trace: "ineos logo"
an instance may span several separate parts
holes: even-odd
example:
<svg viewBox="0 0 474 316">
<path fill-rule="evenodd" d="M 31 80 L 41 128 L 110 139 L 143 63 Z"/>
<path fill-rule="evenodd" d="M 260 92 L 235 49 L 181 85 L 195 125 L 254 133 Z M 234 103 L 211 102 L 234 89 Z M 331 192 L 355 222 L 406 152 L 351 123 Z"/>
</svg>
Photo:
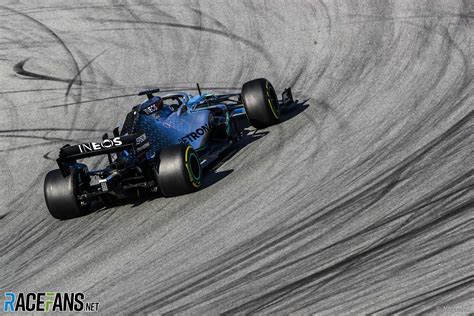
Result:
<svg viewBox="0 0 474 316">
<path fill-rule="evenodd" d="M 115 146 L 119 146 L 123 144 L 122 139 L 121 141 L 120 137 L 116 137 L 113 139 L 106 139 L 99 143 L 94 142 L 81 144 L 79 145 L 78 146 L 81 153 L 89 152 L 99 150 L 110 148 Z"/>
</svg>

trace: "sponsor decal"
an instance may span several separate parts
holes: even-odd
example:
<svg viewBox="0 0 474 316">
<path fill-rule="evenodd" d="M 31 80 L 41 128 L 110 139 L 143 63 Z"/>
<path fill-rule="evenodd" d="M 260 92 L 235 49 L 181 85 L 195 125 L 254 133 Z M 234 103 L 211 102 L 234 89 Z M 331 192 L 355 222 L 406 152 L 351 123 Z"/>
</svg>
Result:
<svg viewBox="0 0 474 316">
<path fill-rule="evenodd" d="M 150 144 L 147 139 L 146 134 L 143 134 L 136 138 L 136 140 L 137 150 L 140 152 L 144 150 L 149 147 L 150 147 Z"/>
<path fill-rule="evenodd" d="M 119 138 L 121 137 L 116 137 L 112 139 L 106 139 L 99 143 L 96 142 L 86 143 L 78 145 L 80 152 L 83 153 L 95 151 L 109 148 L 122 145 L 123 144 L 121 139 Z"/>
<path fill-rule="evenodd" d="M 136 138 L 136 145 L 139 145 L 143 143 L 147 138 L 146 139 L 146 134 L 144 134 L 140 135 L 140 136 Z"/>
<path fill-rule="evenodd" d="M 99 302 L 93 302 L 85 301 L 85 295 L 81 292 L 73 292 L 69 293 L 57 292 L 30 292 L 26 293 L 20 292 L 7 292 L 3 294 L 5 298 L 3 305 L 3 312 L 7 313 L 10 312 L 98 312 L 99 306 Z"/>
<path fill-rule="evenodd" d="M 195 132 L 192 132 L 181 138 L 178 141 L 185 144 L 190 143 L 195 140 L 198 139 L 208 133 L 210 129 L 210 126 L 208 122 L 207 124 L 206 124 L 195 130 Z"/>
<path fill-rule="evenodd" d="M 144 113 L 148 115 L 153 113 L 159 110 L 158 109 L 158 108 L 156 104 L 153 104 L 143 109 Z"/>
</svg>

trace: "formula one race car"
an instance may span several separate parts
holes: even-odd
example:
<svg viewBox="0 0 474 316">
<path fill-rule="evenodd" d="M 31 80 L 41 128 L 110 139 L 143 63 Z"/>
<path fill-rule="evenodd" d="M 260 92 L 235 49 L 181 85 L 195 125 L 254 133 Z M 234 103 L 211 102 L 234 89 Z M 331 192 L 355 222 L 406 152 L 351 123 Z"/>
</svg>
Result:
<svg viewBox="0 0 474 316">
<path fill-rule="evenodd" d="M 203 169 L 218 158 L 223 151 L 239 140 L 243 133 L 238 120 L 246 117 L 249 123 L 256 128 L 262 128 L 278 123 L 280 119 L 280 112 L 294 104 L 290 87 L 283 91 L 282 100 L 278 100 L 275 90 L 268 80 L 261 78 L 244 83 L 241 94 L 228 94 L 222 95 L 202 94 L 198 84 L 199 95 L 194 96 L 183 92 L 159 96 L 154 96 L 160 89 L 142 91 L 138 95 L 147 95 L 147 100 L 133 107 L 126 117 L 121 130 L 117 126 L 113 131 L 113 137 L 109 138 L 107 133 L 103 135 L 102 141 L 62 146 L 57 161 L 59 168 L 51 171 L 45 176 L 44 193 L 47 206 L 52 216 L 59 219 L 67 219 L 80 216 L 90 212 L 92 203 L 107 205 L 115 200 L 129 197 L 139 190 L 159 191 L 163 196 L 168 197 L 189 193 L 200 188 L 203 175 Z M 91 170 L 77 160 L 98 155 L 107 155 L 108 165 L 103 169 Z"/>
</svg>

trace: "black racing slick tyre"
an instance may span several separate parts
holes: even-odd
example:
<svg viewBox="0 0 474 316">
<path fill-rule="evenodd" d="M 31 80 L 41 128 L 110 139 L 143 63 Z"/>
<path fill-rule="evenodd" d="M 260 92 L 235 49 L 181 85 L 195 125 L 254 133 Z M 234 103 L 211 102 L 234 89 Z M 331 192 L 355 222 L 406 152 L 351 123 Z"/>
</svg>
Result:
<svg viewBox="0 0 474 316">
<path fill-rule="evenodd" d="M 59 168 L 51 171 L 46 175 L 44 183 L 44 194 L 48 210 L 53 217 L 63 220 L 69 219 L 81 216 L 85 214 L 85 209 L 81 205 L 77 198 L 79 170 L 71 169 L 71 174 L 64 178 Z"/>
<path fill-rule="evenodd" d="M 243 85 L 242 92 L 242 99 L 246 114 L 250 124 L 256 128 L 264 128 L 279 122 L 280 118 L 280 113 L 277 95 L 271 83 L 267 79 L 259 78 L 248 82 Z"/>
<path fill-rule="evenodd" d="M 191 145 L 178 144 L 165 148 L 160 152 L 159 156 L 157 170 L 158 168 L 158 186 L 161 193 L 166 197 L 176 196 L 186 194 L 195 191 L 201 187 L 202 171 L 199 158 L 198 157 Z"/>
</svg>

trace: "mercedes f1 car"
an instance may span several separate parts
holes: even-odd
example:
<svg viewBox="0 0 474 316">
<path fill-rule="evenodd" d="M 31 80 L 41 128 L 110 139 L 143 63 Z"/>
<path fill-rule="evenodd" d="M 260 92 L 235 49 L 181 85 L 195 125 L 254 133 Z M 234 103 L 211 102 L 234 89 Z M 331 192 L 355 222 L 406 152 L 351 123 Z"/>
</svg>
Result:
<svg viewBox="0 0 474 316">
<path fill-rule="evenodd" d="M 98 202 L 102 205 L 107 205 L 115 200 L 129 197 L 142 189 L 160 193 L 166 197 L 177 196 L 195 191 L 201 187 L 204 168 L 217 159 L 222 152 L 241 138 L 242 132 L 238 119 L 247 119 L 249 124 L 257 128 L 262 128 L 278 123 L 280 119 L 280 112 L 294 104 L 290 87 L 283 91 L 282 100 L 278 100 L 276 92 L 268 80 L 261 78 L 247 82 L 243 85 L 241 93 L 220 95 L 202 92 L 197 84 L 199 95 L 192 95 L 183 92 L 157 96 L 159 89 L 143 91 L 137 95 L 146 95 L 147 99 L 134 107 L 128 114 L 121 128 L 116 127 L 111 138 L 106 132 L 100 141 L 71 145 L 67 144 L 60 149 L 57 161 L 59 168 L 47 173 L 44 184 L 44 194 L 47 207 L 52 216 L 58 219 L 67 219 L 76 217 L 89 213 L 92 204 Z M 106 154 L 109 162 L 105 168 L 92 170 L 77 160 Z"/>
</svg>

